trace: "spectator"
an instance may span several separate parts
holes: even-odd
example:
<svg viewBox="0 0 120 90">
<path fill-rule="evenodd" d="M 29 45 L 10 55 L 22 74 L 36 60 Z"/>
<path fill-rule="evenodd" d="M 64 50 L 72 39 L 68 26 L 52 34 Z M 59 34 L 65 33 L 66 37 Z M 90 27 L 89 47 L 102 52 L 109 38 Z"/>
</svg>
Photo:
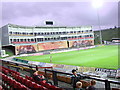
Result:
<svg viewBox="0 0 120 90">
<path fill-rule="evenodd" d="M 89 85 L 88 90 L 96 90 L 96 88 L 94 86 L 96 85 L 96 81 L 94 80 L 93 79 L 90 83 L 90 87 Z"/>
<path fill-rule="evenodd" d="M 46 82 L 45 77 L 41 74 L 39 74 L 39 71 L 36 71 L 33 75 L 34 80 L 37 81 L 42 81 Z"/>
<path fill-rule="evenodd" d="M 45 77 L 41 74 L 39 74 L 39 71 L 36 71 L 35 73 L 34 71 L 33 78 L 35 81 L 43 81 L 44 83 L 48 83 L 52 85 L 52 82 L 48 81 L 46 81 Z"/>
<path fill-rule="evenodd" d="M 79 81 L 82 82 L 82 88 L 86 90 L 90 85 L 90 82 L 89 81 L 81 80 Z"/>
<path fill-rule="evenodd" d="M 72 70 L 73 76 L 72 74 L 71 79 L 73 86 L 73 88 L 76 88 L 76 84 L 79 80 L 80 82 L 81 76 L 79 73 L 78 75 L 75 69 Z"/>
<path fill-rule="evenodd" d="M 76 84 L 76 90 L 83 90 L 82 87 L 82 82 L 78 81 Z"/>
</svg>

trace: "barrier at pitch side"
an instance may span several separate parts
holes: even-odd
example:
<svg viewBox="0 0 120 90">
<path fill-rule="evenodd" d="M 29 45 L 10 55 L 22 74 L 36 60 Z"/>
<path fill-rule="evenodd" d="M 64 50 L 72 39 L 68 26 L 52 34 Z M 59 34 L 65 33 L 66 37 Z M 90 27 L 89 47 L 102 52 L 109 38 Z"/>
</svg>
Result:
<svg viewBox="0 0 120 90">
<path fill-rule="evenodd" d="M 91 76 L 104 77 L 108 77 L 113 78 L 118 77 L 119 79 L 120 75 L 120 70 L 110 69 L 97 68 L 93 67 L 89 67 L 79 66 L 65 65 L 59 64 L 47 63 L 32 61 L 30 61 L 19 59 L 14 58 L 14 60 L 20 62 L 32 65 L 36 65 L 42 67 L 53 67 L 54 70 L 58 71 L 62 71 L 67 73 L 71 73 L 72 69 L 76 69 L 78 73 L 82 73 L 89 76 L 90 75 Z"/>
<path fill-rule="evenodd" d="M 29 61 L 20 59 L 16 58 L 13 58 L 13 60 L 19 62 L 28 64 L 28 62 Z"/>
<path fill-rule="evenodd" d="M 56 51 L 52 51 L 51 54 L 55 53 L 59 53 L 72 51 L 83 50 L 94 48 L 97 46 L 89 46 L 89 47 L 77 48 L 70 49 L 68 50 Z"/>
</svg>

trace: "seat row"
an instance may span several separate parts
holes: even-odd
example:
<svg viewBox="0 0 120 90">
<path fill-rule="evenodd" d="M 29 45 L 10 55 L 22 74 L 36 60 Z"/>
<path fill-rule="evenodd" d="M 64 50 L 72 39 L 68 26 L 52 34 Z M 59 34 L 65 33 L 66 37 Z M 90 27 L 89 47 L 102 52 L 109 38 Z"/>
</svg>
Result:
<svg viewBox="0 0 120 90">
<path fill-rule="evenodd" d="M 14 77 L 15 81 L 12 82 L 14 83 L 16 81 L 31 89 L 36 88 L 44 90 L 47 90 L 47 88 L 32 81 L 25 78 L 21 77 L 19 72 L 14 71 L 5 67 L 2 67 L 2 69 L 3 73 L 7 75 L 8 74 L 10 73 L 13 79 Z M 8 81 L 12 79 L 9 79 L 3 76 L 4 80 L 3 78 L 4 81 Z M 8 85 L 11 83 L 7 82 Z M 34 79 L 33 78 L 33 80 L 34 80 Z M 11 85 L 10 84 L 10 86 L 11 86 Z M 14 87 L 13 86 L 13 88 L 14 88 Z"/>
<path fill-rule="evenodd" d="M 9 71 L 3 68 L 2 67 L 2 72 L 6 75 L 10 74 L 9 73 Z"/>
<path fill-rule="evenodd" d="M 20 73 L 16 71 L 10 69 L 2 66 L 2 70 L 5 71 L 6 76 L 9 72 L 10 74 L 14 73 L 18 75 L 20 75 Z"/>
<path fill-rule="evenodd" d="M 38 82 L 33 79 L 33 78 L 26 75 L 25 78 L 21 77 L 19 72 L 17 72 L 15 71 L 2 66 L 2 69 L 3 73 L 7 75 L 7 74 L 11 74 L 12 77 L 17 81 L 26 86 L 30 88 L 38 88 L 38 87 L 42 89 L 46 89 L 44 90 L 49 89 L 62 89 L 60 88 L 55 86 L 44 82 Z M 50 79 L 52 75 L 50 72 L 49 74 L 46 75 L 49 76 Z M 41 71 L 41 73 L 45 75 L 45 73 Z M 36 84 L 37 84 L 37 85 L 36 86 Z"/>
<path fill-rule="evenodd" d="M 62 88 L 57 87 L 53 85 L 47 83 L 43 81 L 35 81 L 33 78 L 26 75 L 25 78 L 26 78 L 34 82 L 38 83 L 38 84 L 43 86 L 49 89 L 50 90 L 50 89 L 53 90 L 53 89 L 56 90 L 54 89 L 58 90 L 62 90 Z"/>
<path fill-rule="evenodd" d="M 13 73 L 12 76 L 14 79 L 27 87 L 31 89 L 36 88 L 38 88 L 44 90 L 49 90 L 47 88 L 32 81 L 22 77 L 19 75 L 17 75 Z"/>
<path fill-rule="evenodd" d="M 13 79 L 2 73 L 0 73 L 0 74 L 2 77 L 2 84 L 4 88 L 9 89 L 7 88 L 14 89 L 21 89 L 21 88 L 25 90 L 31 90 L 29 88 L 22 84 Z"/>
</svg>

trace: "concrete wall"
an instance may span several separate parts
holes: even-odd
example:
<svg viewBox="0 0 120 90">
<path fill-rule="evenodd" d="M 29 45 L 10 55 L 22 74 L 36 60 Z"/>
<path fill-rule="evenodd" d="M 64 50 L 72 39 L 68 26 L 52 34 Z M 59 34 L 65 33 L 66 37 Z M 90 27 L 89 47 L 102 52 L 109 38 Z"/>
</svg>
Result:
<svg viewBox="0 0 120 90">
<path fill-rule="evenodd" d="M 9 39 L 8 26 L 6 25 L 2 27 L 2 46 L 9 45 Z"/>
</svg>

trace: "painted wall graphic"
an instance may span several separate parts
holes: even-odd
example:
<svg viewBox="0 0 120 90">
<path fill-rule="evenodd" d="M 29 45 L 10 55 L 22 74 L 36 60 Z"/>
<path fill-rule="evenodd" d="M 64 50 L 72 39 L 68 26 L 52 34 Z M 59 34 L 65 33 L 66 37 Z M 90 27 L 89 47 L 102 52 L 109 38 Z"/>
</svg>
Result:
<svg viewBox="0 0 120 90">
<path fill-rule="evenodd" d="M 84 45 L 89 46 L 94 45 L 94 40 L 82 40 L 78 41 L 69 41 L 69 47 L 75 47 L 82 46 L 86 46 Z"/>
<path fill-rule="evenodd" d="M 90 46 L 94 45 L 94 40 L 82 40 L 78 41 L 70 41 L 66 42 L 68 41 L 62 41 L 52 42 L 48 42 L 40 43 L 33 45 L 16 45 L 15 47 L 15 51 L 16 55 L 20 54 L 24 54 L 36 52 L 44 50 L 58 49 L 63 48 L 68 48 L 68 43 L 69 42 L 69 47 L 74 47 L 83 46 L 87 45 L 85 46 Z"/>
<path fill-rule="evenodd" d="M 20 46 L 15 46 L 15 49 L 16 55 L 19 54 L 23 54 L 30 53 L 37 52 L 37 45 L 22 45 Z"/>
<path fill-rule="evenodd" d="M 50 42 L 42 43 L 38 43 L 38 51 L 45 50 L 55 49 L 64 48 L 68 48 L 67 43 L 67 41 L 59 41 L 57 42 Z"/>
</svg>

